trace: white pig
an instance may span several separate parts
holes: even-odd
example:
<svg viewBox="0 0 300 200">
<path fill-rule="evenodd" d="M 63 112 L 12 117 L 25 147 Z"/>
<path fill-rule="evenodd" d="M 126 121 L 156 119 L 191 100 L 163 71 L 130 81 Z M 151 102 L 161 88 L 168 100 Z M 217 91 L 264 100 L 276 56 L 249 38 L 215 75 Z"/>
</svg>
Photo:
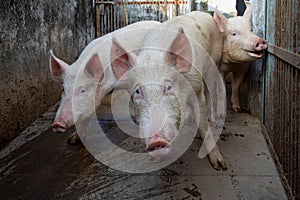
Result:
<svg viewBox="0 0 300 200">
<path fill-rule="evenodd" d="M 214 18 L 218 26 L 221 33 L 223 34 L 224 42 L 222 61 L 220 67 L 221 75 L 225 78 L 228 73 L 231 72 L 233 73 L 232 78 L 232 94 L 231 99 L 232 107 L 233 111 L 237 112 L 241 112 L 239 101 L 239 88 L 242 81 L 250 65 L 250 62 L 263 57 L 263 50 L 267 49 L 267 42 L 263 39 L 255 35 L 252 31 L 251 21 L 252 19 L 252 6 L 248 1 L 246 4 L 247 7 L 245 11 L 243 16 L 234 17 L 227 19 L 223 15 L 216 11 L 214 15 Z"/>
<path fill-rule="evenodd" d="M 220 152 L 210 125 L 208 121 L 210 117 L 207 112 L 207 107 L 205 93 L 205 84 L 209 91 L 218 93 L 218 107 L 213 109 L 220 115 L 225 115 L 225 106 L 226 96 L 224 84 L 221 76 L 216 65 L 221 62 L 222 50 L 222 38 L 212 16 L 201 12 L 193 12 L 189 14 L 177 17 L 150 31 L 146 37 L 144 42 L 138 55 L 126 51 L 115 39 L 112 45 L 112 69 L 117 79 L 128 81 L 128 91 L 131 95 L 136 117 L 140 127 L 140 134 L 142 138 L 145 138 L 146 150 L 151 157 L 160 158 L 170 154 L 172 147 L 172 143 L 177 137 L 181 121 L 187 118 L 187 115 L 197 115 L 196 110 L 200 110 L 198 123 L 200 132 L 212 166 L 216 169 L 227 169 L 225 161 Z M 187 90 L 187 84 L 178 78 L 180 73 L 183 75 L 188 83 L 193 86 L 193 92 Z M 198 103 L 191 102 L 190 97 L 194 91 L 197 96 Z M 219 83 L 218 91 L 209 90 Z M 198 109 L 194 109 L 195 104 L 199 106 Z"/>
<path fill-rule="evenodd" d="M 136 50 L 140 45 L 147 32 L 152 28 L 157 26 L 161 23 L 153 21 L 144 21 L 132 24 L 92 41 L 84 50 L 76 61 L 70 65 L 55 56 L 51 50 L 50 53 L 50 70 L 54 78 L 63 82 L 63 91 L 60 105 L 57 112 L 52 128 L 54 132 L 66 132 L 67 128 L 71 127 L 78 121 L 86 122 L 94 112 L 95 107 L 91 108 L 88 102 L 91 98 L 96 99 L 95 105 L 96 107 L 100 105 L 101 101 L 112 89 L 116 81 L 110 67 L 110 47 L 112 43 L 111 38 L 114 36 L 120 40 L 126 49 Z M 76 131 L 67 142 L 72 143 L 76 143 L 79 139 Z M 81 78 L 81 84 L 77 84 L 75 89 L 74 86 L 75 79 L 77 75 Z M 73 101 L 76 101 L 78 106 L 73 111 Z M 85 59 L 90 59 L 85 66 L 81 66 Z M 96 96 L 94 97 L 94 89 L 97 88 Z M 81 67 L 86 70 L 78 72 Z M 97 48 L 98 52 L 92 52 Z"/>
</svg>

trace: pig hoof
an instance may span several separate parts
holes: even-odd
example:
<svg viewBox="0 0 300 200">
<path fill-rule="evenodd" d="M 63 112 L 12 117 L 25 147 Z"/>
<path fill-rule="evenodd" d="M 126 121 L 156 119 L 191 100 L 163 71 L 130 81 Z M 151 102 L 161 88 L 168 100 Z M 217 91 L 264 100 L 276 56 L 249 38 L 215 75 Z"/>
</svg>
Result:
<svg viewBox="0 0 300 200">
<path fill-rule="evenodd" d="M 227 170 L 227 166 L 225 162 L 224 158 L 216 146 L 209 154 L 209 158 L 213 168 L 217 170 L 223 169 L 221 170 L 225 171 Z"/>
<path fill-rule="evenodd" d="M 227 171 L 227 166 L 224 160 L 219 160 L 215 161 L 211 161 L 212 167 L 217 170 L 219 171 L 221 168 L 223 171 Z"/>
<path fill-rule="evenodd" d="M 213 168 L 219 171 L 220 169 L 220 165 L 219 167 L 218 161 L 212 161 L 211 163 Z"/>
<path fill-rule="evenodd" d="M 233 107 L 233 111 L 237 113 L 241 112 L 241 111 L 240 107 Z"/>
<path fill-rule="evenodd" d="M 82 143 L 81 142 L 80 137 L 76 134 L 72 134 L 74 135 L 71 135 L 67 141 L 67 143 L 73 145 Z"/>
<path fill-rule="evenodd" d="M 225 161 L 223 160 L 218 163 L 220 164 L 223 171 L 227 171 L 227 166 Z"/>
</svg>

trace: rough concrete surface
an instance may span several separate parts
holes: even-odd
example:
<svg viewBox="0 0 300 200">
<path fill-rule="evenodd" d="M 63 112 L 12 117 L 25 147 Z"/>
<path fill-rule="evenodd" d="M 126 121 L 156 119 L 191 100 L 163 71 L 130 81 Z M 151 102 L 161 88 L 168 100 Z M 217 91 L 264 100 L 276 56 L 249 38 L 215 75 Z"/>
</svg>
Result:
<svg viewBox="0 0 300 200">
<path fill-rule="evenodd" d="M 55 134 L 49 128 L 37 137 L 6 156 L 8 146 L 1 151 L 0 170 L 0 189 L 1 199 L 206 199 L 210 200 L 221 199 L 227 199 L 231 200 L 238 199 L 288 199 L 285 192 L 273 161 L 262 134 L 261 123 L 257 118 L 245 113 L 232 113 L 228 111 L 225 127 L 219 143 L 222 152 L 225 157 L 228 167 L 228 171 L 217 171 L 212 168 L 207 158 L 199 160 L 197 156 L 201 141 L 197 136 L 189 149 L 177 160 L 168 166 L 158 171 L 140 174 L 131 174 L 113 170 L 94 159 L 83 145 L 70 145 L 65 142 L 74 129 L 69 130 L 67 134 Z M 111 115 L 109 106 L 102 106 L 99 118 L 101 125 L 115 143 L 123 143 L 123 145 L 132 145 L 129 137 L 121 137 L 122 133 L 115 125 Z M 47 118 L 44 123 L 50 123 L 54 116 L 53 108 L 50 113 L 45 114 Z"/>
</svg>

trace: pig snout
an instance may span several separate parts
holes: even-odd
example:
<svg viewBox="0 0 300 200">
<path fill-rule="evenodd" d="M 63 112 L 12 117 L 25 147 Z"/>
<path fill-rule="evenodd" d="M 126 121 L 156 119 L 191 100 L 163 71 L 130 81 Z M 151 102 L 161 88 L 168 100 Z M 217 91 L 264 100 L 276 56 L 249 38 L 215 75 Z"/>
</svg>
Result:
<svg viewBox="0 0 300 200">
<path fill-rule="evenodd" d="M 51 126 L 52 130 L 57 133 L 63 133 L 67 131 L 67 127 L 65 123 L 60 119 L 58 119 L 54 121 Z"/>
<path fill-rule="evenodd" d="M 254 42 L 253 46 L 253 50 L 248 50 L 248 54 L 253 57 L 257 58 L 261 58 L 263 54 L 263 51 L 267 49 L 268 46 L 266 41 L 265 40 L 261 38 L 257 38 Z"/>
<path fill-rule="evenodd" d="M 255 41 L 254 45 L 254 49 L 257 51 L 262 51 L 268 48 L 266 47 L 268 46 L 266 41 L 264 39 L 260 38 L 259 38 Z"/>
<path fill-rule="evenodd" d="M 159 135 L 155 135 L 150 138 L 149 142 L 146 147 L 147 154 L 154 158 L 156 158 L 163 157 L 167 155 L 171 152 L 171 148 L 169 140 L 165 139 L 163 136 Z"/>
</svg>

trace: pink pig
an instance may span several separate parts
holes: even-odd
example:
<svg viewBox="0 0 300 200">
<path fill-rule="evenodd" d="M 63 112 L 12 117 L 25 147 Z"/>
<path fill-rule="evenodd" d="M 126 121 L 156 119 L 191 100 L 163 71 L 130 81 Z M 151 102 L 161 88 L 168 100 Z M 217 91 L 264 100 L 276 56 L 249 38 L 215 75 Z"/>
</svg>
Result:
<svg viewBox="0 0 300 200">
<path fill-rule="evenodd" d="M 121 43 L 129 50 L 137 50 L 146 34 L 150 29 L 159 25 L 159 22 L 151 21 L 145 21 L 132 24 L 92 41 L 84 50 L 76 61 L 70 65 L 55 56 L 51 50 L 50 53 L 50 70 L 54 78 L 62 82 L 64 90 L 62 94 L 61 102 L 52 125 L 53 132 L 65 133 L 69 127 L 74 125 L 78 121 L 82 122 L 89 121 L 90 116 L 94 113 L 95 107 L 89 105 L 91 98 L 96 100 L 95 105 L 96 107 L 100 105 L 101 101 L 113 88 L 116 80 L 110 67 L 110 47 L 112 43 L 111 38 L 114 36 L 124 42 Z M 71 143 L 75 143 L 80 140 L 76 131 L 67 142 Z M 80 84 L 74 85 L 76 78 L 80 79 Z M 81 66 L 85 59 L 89 59 L 85 66 Z M 74 110 L 73 107 L 74 102 L 78 105 Z M 94 95 L 95 88 L 97 89 L 95 98 Z M 96 48 L 100 52 L 93 52 Z"/>
<path fill-rule="evenodd" d="M 264 50 L 266 50 L 268 46 L 265 40 L 255 35 L 252 31 L 251 23 L 252 17 L 252 6 L 248 1 L 246 4 L 247 7 L 245 11 L 243 16 L 234 17 L 227 19 L 217 11 L 215 12 L 214 17 L 218 27 L 224 38 L 224 43 L 222 61 L 220 68 L 219 69 L 224 79 L 228 73 L 231 72 L 233 73 L 232 80 L 232 95 L 231 99 L 232 107 L 233 111 L 237 112 L 241 111 L 239 103 L 239 89 L 241 82 L 242 82 L 247 71 L 250 66 L 250 62 L 254 61 L 260 58 L 262 58 Z"/>
</svg>

